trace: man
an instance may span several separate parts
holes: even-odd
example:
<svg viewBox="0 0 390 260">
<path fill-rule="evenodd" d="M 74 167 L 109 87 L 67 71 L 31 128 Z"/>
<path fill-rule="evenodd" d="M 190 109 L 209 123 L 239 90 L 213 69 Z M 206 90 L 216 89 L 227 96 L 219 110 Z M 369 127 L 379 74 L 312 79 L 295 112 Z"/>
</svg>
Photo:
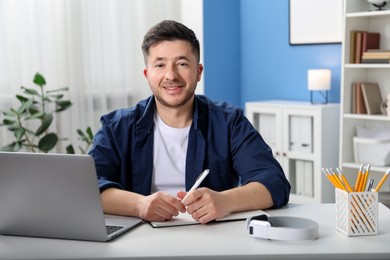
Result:
<svg viewBox="0 0 390 260">
<path fill-rule="evenodd" d="M 200 63 L 199 43 L 193 31 L 181 24 L 174 21 L 163 21 L 150 29 L 145 36 L 142 46 L 145 63 L 144 75 L 153 93 L 148 99 L 141 101 L 134 107 L 111 112 L 101 118 L 102 126 L 96 134 L 90 153 L 95 160 L 104 213 L 134 216 L 150 221 L 166 221 L 186 211 L 202 224 L 235 212 L 250 210 L 282 207 L 288 203 L 290 186 L 280 166 L 273 157 L 271 150 L 258 133 L 244 116 L 241 109 L 225 103 L 214 102 L 203 96 L 194 94 L 196 87 L 201 78 L 203 67 Z M 209 169 L 210 173 L 202 183 L 201 187 L 189 193 L 185 201 L 181 201 L 195 181 L 197 177 L 204 169 Z"/>
</svg>

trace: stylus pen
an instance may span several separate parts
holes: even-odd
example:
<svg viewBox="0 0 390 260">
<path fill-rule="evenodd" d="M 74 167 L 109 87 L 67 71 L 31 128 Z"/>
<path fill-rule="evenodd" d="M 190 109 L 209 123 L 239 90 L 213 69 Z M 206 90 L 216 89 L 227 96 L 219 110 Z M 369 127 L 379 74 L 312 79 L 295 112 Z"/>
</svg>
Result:
<svg viewBox="0 0 390 260">
<path fill-rule="evenodd" d="M 209 169 L 205 169 L 199 176 L 194 184 L 184 197 L 182 200 L 182 202 L 185 201 L 185 200 L 190 192 L 198 188 L 201 183 L 206 177 L 209 173 Z"/>
</svg>

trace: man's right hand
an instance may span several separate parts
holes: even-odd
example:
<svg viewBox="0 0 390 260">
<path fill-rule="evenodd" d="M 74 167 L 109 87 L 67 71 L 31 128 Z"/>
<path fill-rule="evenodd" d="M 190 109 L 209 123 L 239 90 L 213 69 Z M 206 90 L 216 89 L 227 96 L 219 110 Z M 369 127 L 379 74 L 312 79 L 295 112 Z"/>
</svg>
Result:
<svg viewBox="0 0 390 260">
<path fill-rule="evenodd" d="M 138 204 L 139 212 L 139 217 L 145 220 L 150 221 L 164 221 L 171 220 L 175 216 L 177 216 L 181 211 L 182 213 L 186 212 L 186 209 L 178 198 L 164 192 L 157 192 L 149 196 L 145 196 L 139 200 Z"/>
<path fill-rule="evenodd" d="M 148 221 L 166 221 L 171 219 L 179 214 L 179 212 L 186 213 L 186 209 L 182 204 L 179 198 L 173 196 L 167 193 L 161 192 L 157 192 L 151 195 L 146 196 L 135 193 L 114 188 L 109 188 L 101 193 L 101 197 L 104 213 L 117 215 L 138 217 Z"/>
</svg>

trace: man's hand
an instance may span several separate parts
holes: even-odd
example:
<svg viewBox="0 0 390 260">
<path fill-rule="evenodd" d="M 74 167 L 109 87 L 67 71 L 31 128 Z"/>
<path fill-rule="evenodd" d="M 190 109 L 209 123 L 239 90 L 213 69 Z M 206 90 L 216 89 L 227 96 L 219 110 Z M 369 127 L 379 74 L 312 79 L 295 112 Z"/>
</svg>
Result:
<svg viewBox="0 0 390 260">
<path fill-rule="evenodd" d="M 139 210 L 139 214 L 142 219 L 149 221 L 164 221 L 171 220 L 175 216 L 177 216 L 180 212 L 184 213 L 186 211 L 185 207 L 181 204 L 180 199 L 174 197 L 167 193 L 161 192 L 157 192 L 151 195 L 146 196 L 141 199 L 138 204 Z"/>
<path fill-rule="evenodd" d="M 199 188 L 189 193 L 183 205 L 187 207 L 187 211 L 194 219 L 203 224 L 209 222 L 218 218 L 221 218 L 231 213 L 227 204 L 227 201 L 223 193 L 217 192 L 207 188 Z M 186 194 L 186 192 L 179 191 L 177 194 L 180 199 L 183 199 Z"/>
<path fill-rule="evenodd" d="M 103 209 L 106 214 L 111 214 L 138 217 L 148 221 L 164 221 L 169 220 L 178 215 L 179 211 L 184 213 L 186 210 L 179 198 L 173 196 L 167 193 L 162 192 L 158 192 L 148 196 L 146 196 L 139 194 L 114 188 L 109 188 L 101 193 Z"/>
<path fill-rule="evenodd" d="M 187 212 L 196 220 L 201 223 L 206 223 L 216 219 L 224 217 L 234 212 L 238 212 L 259 209 L 265 209 L 273 206 L 272 198 L 269 192 L 263 184 L 255 182 L 251 182 L 242 186 L 219 192 L 217 192 L 207 188 L 199 188 L 193 191 L 189 192 L 185 200 L 180 202 L 187 208 Z M 177 193 L 178 198 L 182 200 L 187 193 L 182 191 L 181 191 Z"/>
</svg>

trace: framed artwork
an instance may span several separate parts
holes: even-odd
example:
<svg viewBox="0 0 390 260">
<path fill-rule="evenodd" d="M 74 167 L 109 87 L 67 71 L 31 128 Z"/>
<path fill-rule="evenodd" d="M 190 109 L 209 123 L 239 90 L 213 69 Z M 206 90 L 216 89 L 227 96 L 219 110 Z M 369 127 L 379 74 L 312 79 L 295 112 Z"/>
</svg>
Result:
<svg viewBox="0 0 390 260">
<path fill-rule="evenodd" d="M 343 0 L 289 0 L 289 21 L 290 45 L 311 44 L 341 43 L 342 38 L 342 20 Z"/>
</svg>

